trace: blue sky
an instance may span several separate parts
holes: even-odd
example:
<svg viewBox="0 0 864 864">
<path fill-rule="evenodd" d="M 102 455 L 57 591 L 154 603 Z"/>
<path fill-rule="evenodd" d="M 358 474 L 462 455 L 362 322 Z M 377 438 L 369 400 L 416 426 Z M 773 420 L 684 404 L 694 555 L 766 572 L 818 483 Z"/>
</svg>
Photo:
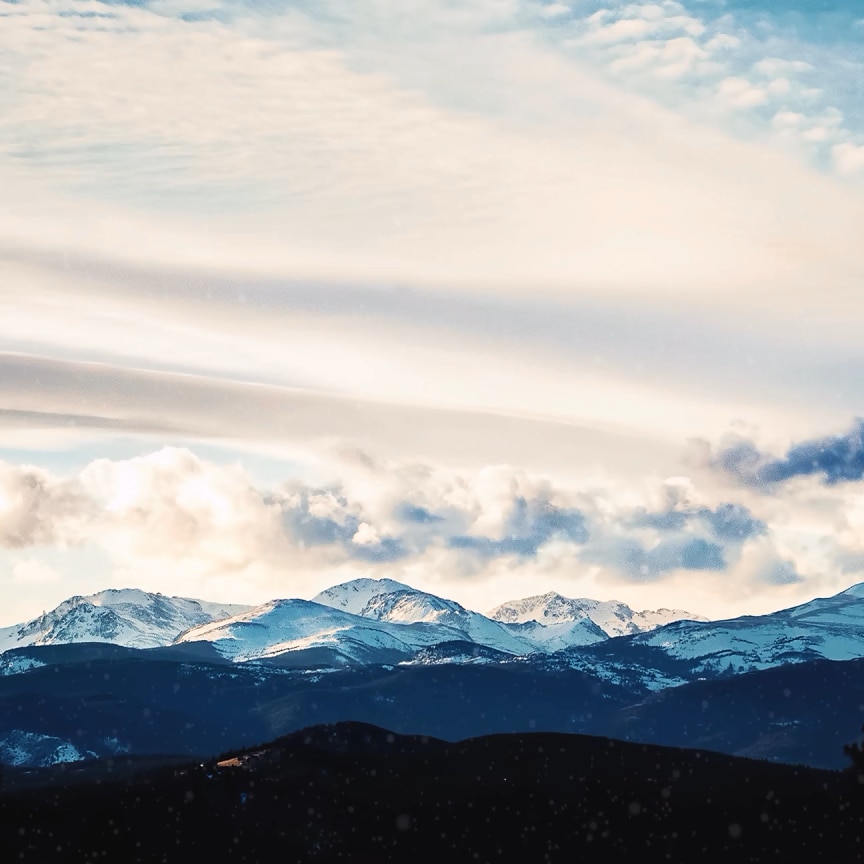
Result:
<svg viewBox="0 0 864 864">
<path fill-rule="evenodd" d="M 8 206 L 0 210 L 0 572 L 6 624 L 76 593 L 125 584 L 228 601 L 306 595 L 353 575 L 390 575 L 480 608 L 545 590 L 718 615 L 765 611 L 842 589 L 864 577 L 864 491 L 855 442 L 859 422 L 864 221 L 864 16 L 852 3 L 620 3 L 445 0 L 243 4 L 191 0 L 109 3 L 92 0 L 0 0 L 0 180 Z M 758 531 L 718 530 L 730 512 Z"/>
</svg>

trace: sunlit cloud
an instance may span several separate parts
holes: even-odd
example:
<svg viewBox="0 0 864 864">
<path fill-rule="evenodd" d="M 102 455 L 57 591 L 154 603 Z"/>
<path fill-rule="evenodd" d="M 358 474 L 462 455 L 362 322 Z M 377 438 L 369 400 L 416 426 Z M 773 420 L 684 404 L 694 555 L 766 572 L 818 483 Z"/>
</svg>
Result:
<svg viewBox="0 0 864 864">
<path fill-rule="evenodd" d="M 722 500 L 720 490 L 704 489 L 683 477 L 627 488 L 611 479 L 605 485 L 577 486 L 502 464 L 461 472 L 431 463 L 380 458 L 354 448 L 331 452 L 330 479 L 313 484 L 290 476 L 262 487 L 237 463 L 220 465 L 183 448 L 166 448 L 128 459 L 97 459 L 72 476 L 2 464 L 4 506 L 0 514 L 2 545 L 28 553 L 13 566 L 10 585 L 75 584 L 75 575 L 42 558 L 42 548 L 98 549 L 107 584 L 145 583 L 155 590 L 172 590 L 178 579 L 207 596 L 258 601 L 275 596 L 308 596 L 342 577 L 383 574 L 450 596 L 502 601 L 521 579 L 525 587 L 546 583 L 571 596 L 592 594 L 658 603 L 669 589 L 689 608 L 711 599 L 710 615 L 744 602 L 761 609 L 824 584 L 844 584 L 856 546 L 844 535 L 833 547 L 806 548 L 807 511 L 788 501 L 786 515 L 767 507 L 761 518 L 744 503 Z"/>
</svg>

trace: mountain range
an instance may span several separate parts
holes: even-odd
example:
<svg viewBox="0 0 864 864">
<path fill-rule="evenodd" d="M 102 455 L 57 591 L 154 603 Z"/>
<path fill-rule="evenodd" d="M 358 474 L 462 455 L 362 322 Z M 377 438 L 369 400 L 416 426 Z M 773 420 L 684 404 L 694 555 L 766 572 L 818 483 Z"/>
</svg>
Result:
<svg viewBox="0 0 864 864">
<path fill-rule="evenodd" d="M 678 610 L 635 611 L 620 602 L 567 598 L 553 592 L 504 603 L 482 615 L 450 600 L 390 579 L 357 579 L 326 589 L 311 599 L 278 599 L 253 607 L 166 596 L 133 589 L 107 590 L 86 597 L 76 596 L 29 622 L 0 629 L 0 672 L 21 671 L 28 661 L 19 651 L 9 657 L 10 649 L 95 642 L 141 649 L 185 645 L 234 663 L 265 662 L 300 668 L 338 668 L 358 664 L 393 664 L 419 662 L 451 662 L 461 653 L 465 662 L 496 662 L 531 657 L 536 662 L 567 665 L 613 681 L 638 677 L 641 684 L 655 690 L 703 677 L 717 677 L 818 659 L 845 660 L 864 657 L 864 582 L 838 594 L 766 615 L 712 621 Z"/>
<path fill-rule="evenodd" d="M 282 599 L 255 606 L 233 606 L 122 589 L 73 598 L 30 622 L 0 631 L 0 762 L 33 765 L 120 754 L 174 753 L 200 756 L 233 746 L 244 746 L 315 723 L 360 720 L 407 733 L 429 734 L 452 740 L 493 732 L 542 730 L 611 735 L 629 740 L 716 749 L 727 753 L 832 767 L 843 761 L 842 745 L 856 736 L 864 703 L 864 585 L 768 615 L 707 622 L 677 611 L 635 612 L 625 605 L 546 594 L 504 604 L 483 615 L 452 601 L 391 580 L 360 579 L 334 586 L 310 600 Z"/>
<path fill-rule="evenodd" d="M 410 659 L 419 649 L 459 640 L 517 656 L 592 644 L 626 633 L 639 633 L 673 621 L 697 617 L 676 609 L 637 613 L 622 603 L 569 599 L 553 593 L 505 604 L 485 616 L 446 599 L 392 580 L 357 579 L 324 590 L 311 600 L 279 599 L 255 607 L 223 604 L 145 592 L 136 589 L 106 590 L 93 595 L 73 597 L 34 620 L 0 629 L 0 654 L 14 648 L 99 641 L 134 648 L 164 647 L 176 642 L 209 642 L 225 657 L 237 662 L 258 659 L 270 659 L 294 652 L 331 657 L 336 665 L 354 662 L 386 662 Z"/>
</svg>

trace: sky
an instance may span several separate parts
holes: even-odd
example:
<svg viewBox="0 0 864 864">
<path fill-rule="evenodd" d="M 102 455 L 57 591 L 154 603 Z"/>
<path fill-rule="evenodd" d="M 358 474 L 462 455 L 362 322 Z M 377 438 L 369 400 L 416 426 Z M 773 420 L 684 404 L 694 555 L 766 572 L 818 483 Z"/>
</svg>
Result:
<svg viewBox="0 0 864 864">
<path fill-rule="evenodd" d="M 0 626 L 26 620 L 72 595 L 125 586 L 229 603 L 311 595 L 358 575 L 395 578 L 484 612 L 505 600 L 549 592 L 720 617 L 773 611 L 864 582 L 864 407 L 861 394 L 864 308 L 864 12 L 841 0 L 634 2 L 507 0 L 377 0 L 247 3 L 230 0 L 0 0 Z"/>
</svg>

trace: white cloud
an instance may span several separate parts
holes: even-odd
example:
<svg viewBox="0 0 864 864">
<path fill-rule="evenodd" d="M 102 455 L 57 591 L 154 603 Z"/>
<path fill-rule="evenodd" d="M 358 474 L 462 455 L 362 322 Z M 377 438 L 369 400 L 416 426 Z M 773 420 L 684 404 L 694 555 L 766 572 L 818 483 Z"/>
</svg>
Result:
<svg viewBox="0 0 864 864">
<path fill-rule="evenodd" d="M 216 0 L 149 0 L 146 5 L 148 10 L 167 17 L 178 17 L 183 15 L 209 13 L 219 10 L 221 4 Z M 94 2 L 93 6 L 102 6 Z"/>
<path fill-rule="evenodd" d="M 547 18 L 555 18 L 570 13 L 572 9 L 568 6 L 560 3 L 545 3 L 540 8 L 540 15 Z"/>
<path fill-rule="evenodd" d="M 705 44 L 705 49 L 712 53 L 726 49 L 733 49 L 738 48 L 741 44 L 741 39 L 731 34 L 725 33 L 718 33 L 710 38 Z"/>
<path fill-rule="evenodd" d="M 644 18 L 633 18 L 631 19 L 620 19 L 610 24 L 601 26 L 594 30 L 590 38 L 594 41 L 602 43 L 608 43 L 639 38 L 655 30 L 656 26 Z"/>
<path fill-rule="evenodd" d="M 790 92 L 792 88 L 792 86 L 789 79 L 781 77 L 782 78 L 777 78 L 769 82 L 766 89 L 771 95 L 784 95 Z"/>
<path fill-rule="evenodd" d="M 262 555 L 273 556 L 281 551 L 277 512 L 252 487 L 246 474 L 234 466 L 219 467 L 198 458 L 187 450 L 170 448 L 130 460 L 116 461 L 104 459 L 91 463 L 80 475 L 81 483 L 101 513 L 90 534 L 90 540 L 105 548 L 119 563 L 127 565 L 152 558 L 184 560 L 193 559 L 206 572 L 242 571 L 252 566 Z"/>
<path fill-rule="evenodd" d="M 733 76 L 723 79 L 718 86 L 718 93 L 721 98 L 730 105 L 737 108 L 748 108 L 768 102 L 768 94 L 765 89 L 754 85 L 746 79 L 739 77 Z"/>
<path fill-rule="evenodd" d="M 731 504 L 726 489 L 683 476 L 624 483 L 607 476 L 598 484 L 571 484 L 502 464 L 467 472 L 416 460 L 384 460 L 347 448 L 329 464 L 333 479 L 318 487 L 294 479 L 262 488 L 237 464 L 218 464 L 182 448 L 164 448 L 136 458 L 95 460 L 71 478 L 40 472 L 42 488 L 77 488 L 79 492 L 61 507 L 39 508 L 41 532 L 16 530 L 14 546 L 28 552 L 11 566 L 16 589 L 39 605 L 39 584 L 60 579 L 73 587 L 79 577 L 40 555 L 74 532 L 77 544 L 98 550 L 109 561 L 110 584 L 139 584 L 151 590 L 253 602 L 275 596 L 305 596 L 342 578 L 360 574 L 402 578 L 463 601 L 487 597 L 481 609 L 507 598 L 518 584 L 583 596 L 592 594 L 657 607 L 672 590 L 679 606 L 713 614 L 782 605 L 777 597 L 803 596 L 821 586 L 845 587 L 844 561 L 864 547 L 855 501 L 850 497 L 845 527 L 827 544 L 824 524 L 843 508 L 836 496 L 815 507 L 800 491 L 780 499 L 761 498 L 744 489 Z M 33 470 L 6 466 L 6 499 L 32 490 Z M 17 522 L 5 511 L 0 526 L 8 538 Z"/>
<path fill-rule="evenodd" d="M 789 111 L 778 111 L 772 119 L 773 125 L 782 130 L 793 129 L 798 127 L 806 120 L 806 116 L 802 113 Z"/>
<path fill-rule="evenodd" d="M 25 548 L 38 545 L 65 545 L 80 542 L 92 515 L 89 501 L 77 483 L 56 478 L 36 467 L 11 465 L 0 461 L 0 547 L 8 549 Z"/>
<path fill-rule="evenodd" d="M 820 125 L 814 125 L 802 132 L 801 136 L 805 141 L 818 143 L 827 141 L 836 135 L 836 130 L 831 127 Z"/>
<path fill-rule="evenodd" d="M 373 546 L 381 542 L 380 536 L 373 526 L 366 522 L 361 522 L 351 539 L 353 543 L 363 546 Z"/>
<path fill-rule="evenodd" d="M 864 145 L 857 145 L 850 142 L 844 142 L 834 146 L 831 151 L 834 162 L 837 169 L 840 173 L 845 175 L 859 173 L 864 167 Z"/>
<path fill-rule="evenodd" d="M 753 64 L 752 70 L 768 78 L 773 78 L 776 76 L 797 73 L 808 73 L 814 71 L 813 65 L 806 61 L 773 57 L 766 57 Z"/>
</svg>

